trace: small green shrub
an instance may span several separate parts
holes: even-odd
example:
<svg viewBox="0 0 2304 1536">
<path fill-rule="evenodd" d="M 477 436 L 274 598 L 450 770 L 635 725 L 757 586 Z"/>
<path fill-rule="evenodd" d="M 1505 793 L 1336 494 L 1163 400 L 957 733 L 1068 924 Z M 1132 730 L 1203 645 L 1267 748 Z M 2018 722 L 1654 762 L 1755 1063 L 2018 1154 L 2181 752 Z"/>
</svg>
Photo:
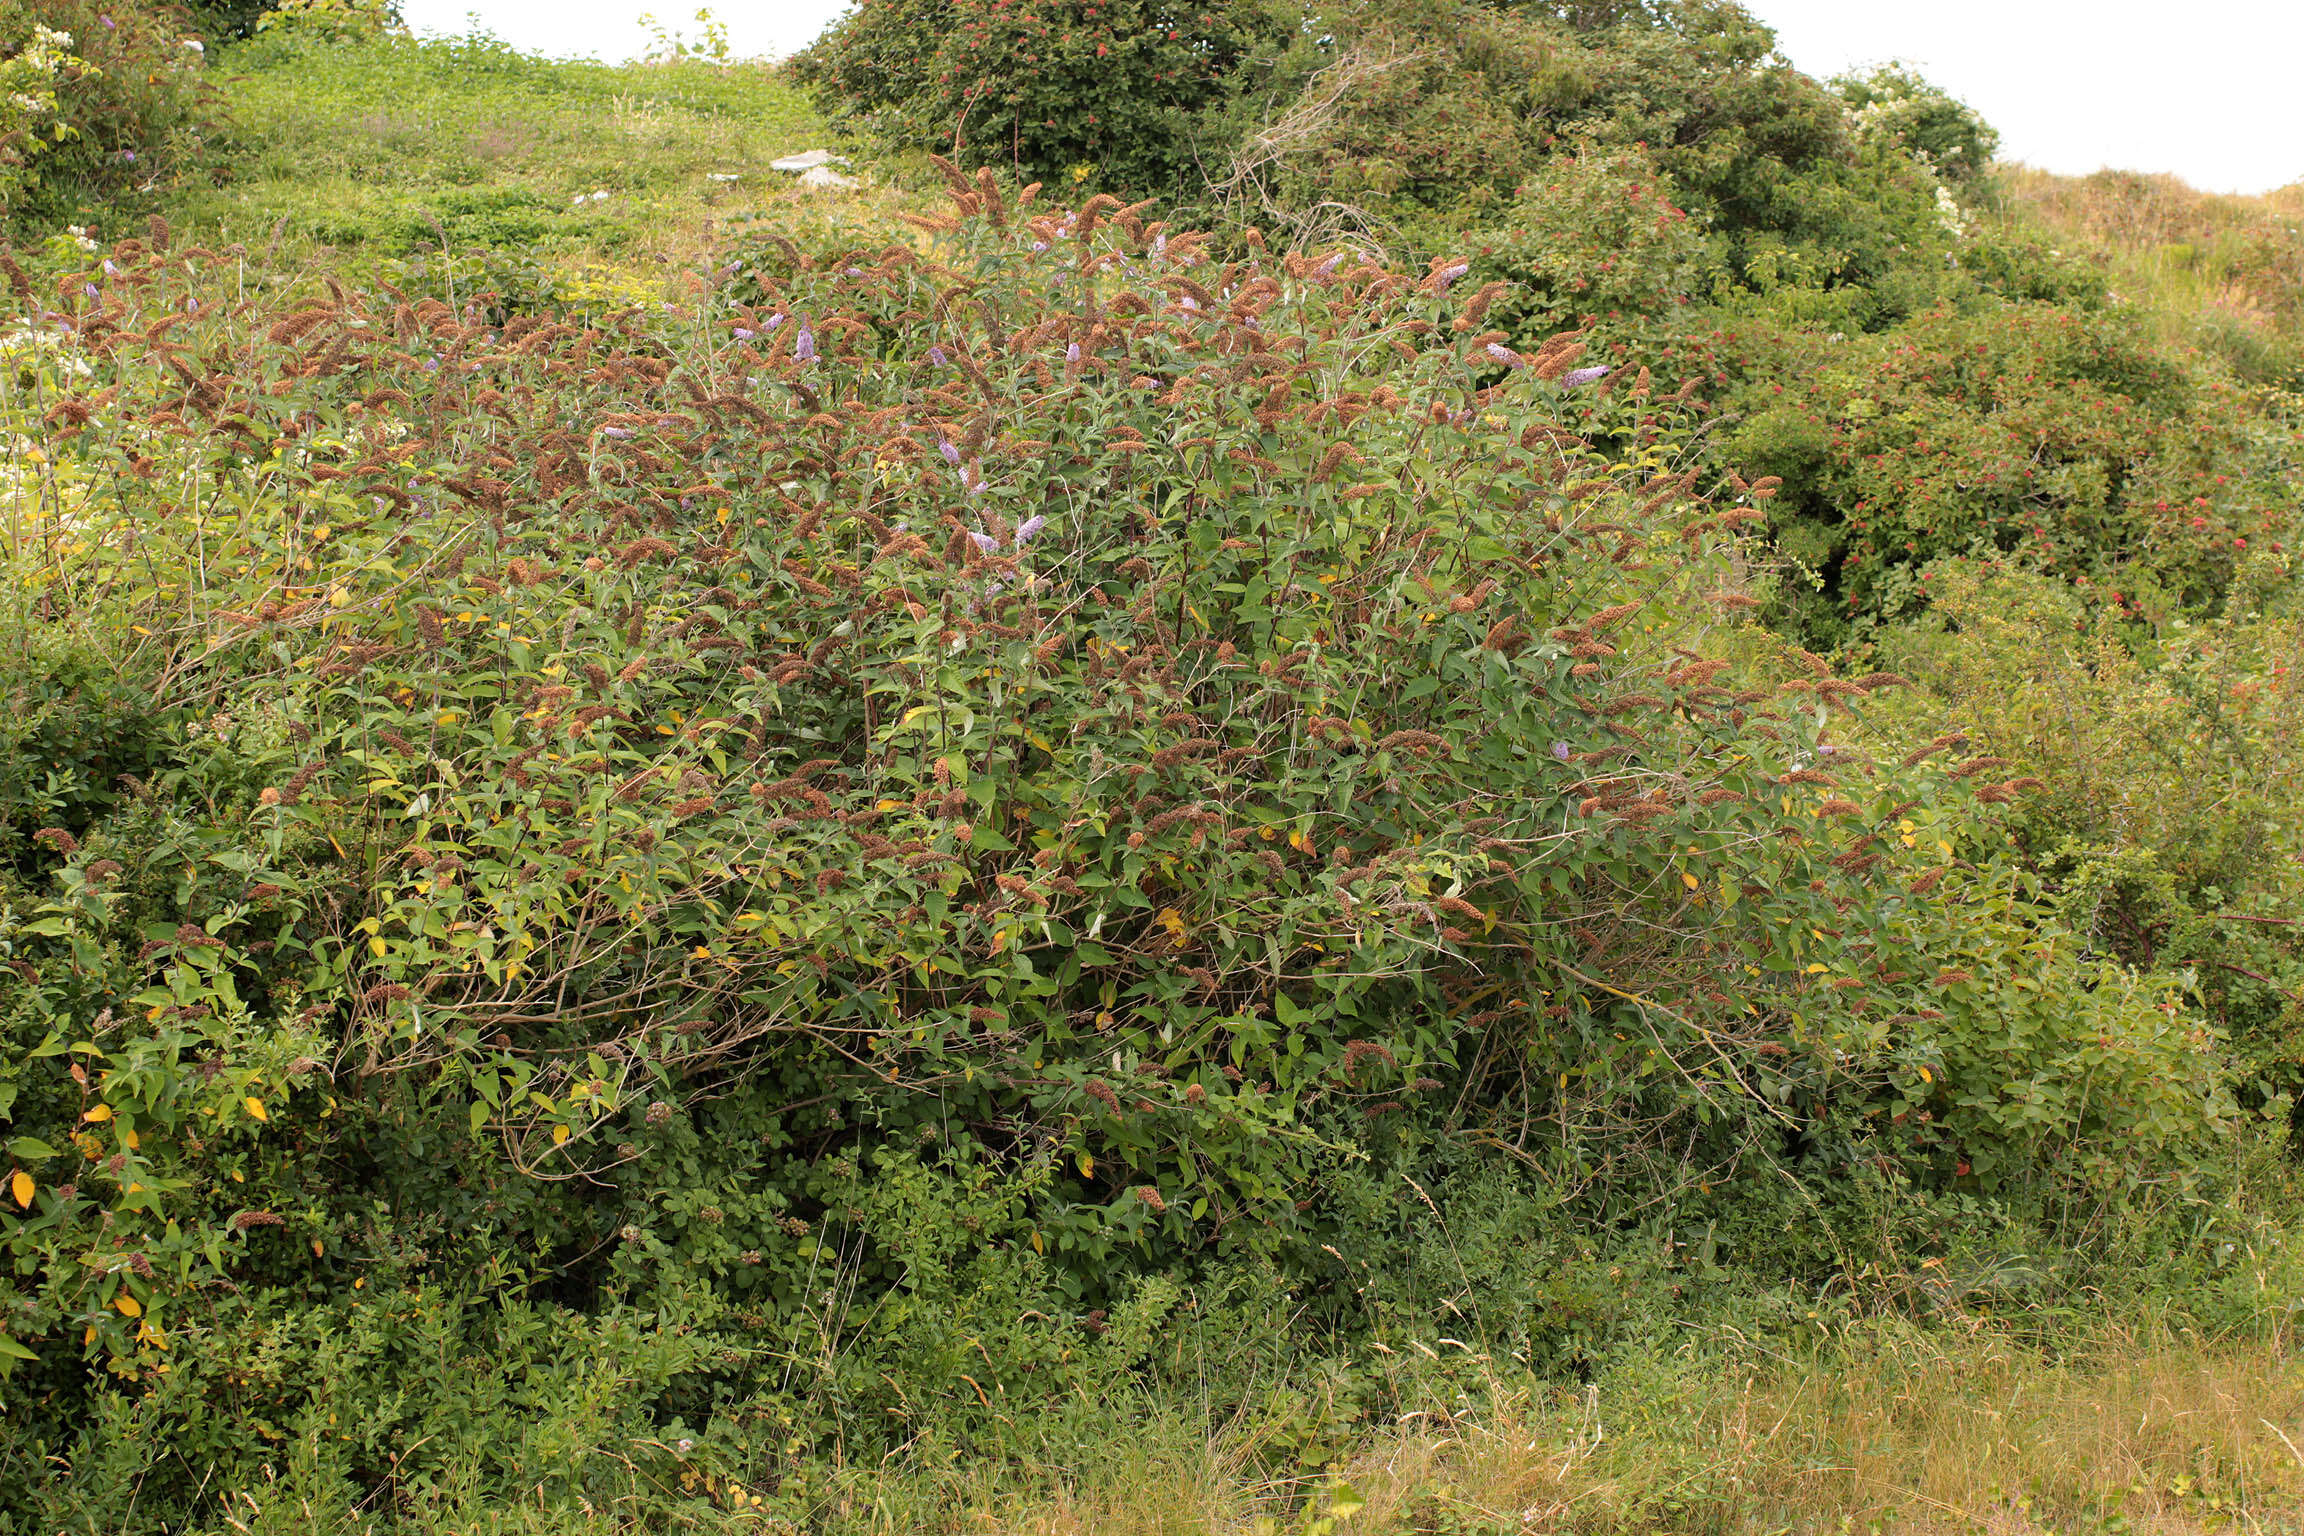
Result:
<svg viewBox="0 0 2304 1536">
<path fill-rule="evenodd" d="M 2240 564 L 2224 611 L 2208 621 L 2148 617 L 2131 591 L 2062 581 L 2003 565 L 1947 560 L 1928 567 L 1931 606 L 1925 621 L 1884 635 L 1882 654 L 1925 686 L 1928 703 L 1909 698 L 1889 713 L 1925 730 L 1946 714 L 1975 721 L 1979 743 L 2045 780 L 2014 824 L 2031 859 L 2046 872 L 2071 928 L 2124 962 L 2183 974 L 2229 1042 L 2253 1102 L 2284 1111 L 2304 1088 L 2304 938 L 2293 919 L 2301 894 L 2296 804 L 2304 762 L 2304 686 L 2294 661 L 2304 646 L 2290 557 L 2259 549 Z"/>
</svg>

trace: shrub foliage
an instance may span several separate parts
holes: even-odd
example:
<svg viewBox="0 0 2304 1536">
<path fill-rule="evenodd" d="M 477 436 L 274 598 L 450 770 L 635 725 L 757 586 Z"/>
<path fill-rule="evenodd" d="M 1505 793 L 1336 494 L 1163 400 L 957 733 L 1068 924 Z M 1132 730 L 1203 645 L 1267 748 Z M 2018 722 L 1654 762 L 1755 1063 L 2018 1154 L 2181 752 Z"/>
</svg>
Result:
<svg viewBox="0 0 2304 1536">
<path fill-rule="evenodd" d="M 1942 1189 L 2098 1195 L 2175 1178 L 2227 1117 L 2215 1039 L 2178 994 L 2073 942 L 2011 854 L 2001 819 L 2029 786 L 1951 730 L 1899 761 L 1855 746 L 1850 726 L 1899 677 L 1846 676 L 1752 628 L 1766 481 L 1702 496 L 1691 401 L 1581 372 L 1575 332 L 1512 344 L 1460 259 L 1400 272 L 1340 250 L 1221 255 L 1100 195 L 1066 210 L 949 169 L 954 209 L 909 244 L 813 253 L 770 241 L 697 278 L 685 304 L 599 317 L 339 283 L 242 303 L 235 264 L 155 227 L 43 285 L 7 266 L 37 345 L 2 384 L 16 432 L 41 434 L 9 573 L 45 627 L 136 683 L 130 724 L 52 799 L 7 893 L 0 1364 L 37 1383 L 21 1509 L 193 1508 L 203 1459 L 243 1482 L 289 1424 L 324 1474 L 416 1504 L 446 1485 L 599 1493 L 587 1478 L 761 1466 L 756 1449 L 968 1439 L 1138 1360 L 1196 1268 L 1320 1280 L 1368 1192 L 1485 1157 L 1563 1208 L 1612 1224 L 1713 1190 L 1818 1193 L 1856 1167 Z M 382 1399 L 427 1353 L 476 1359 L 474 1393 L 558 1393 L 554 1435 L 615 1457 L 478 1449 L 430 1385 Z M 1567 427 L 1602 388 L 1622 423 L 1605 453 Z M 110 1426 L 136 1412 L 173 1428 L 124 1439 Z"/>
</svg>

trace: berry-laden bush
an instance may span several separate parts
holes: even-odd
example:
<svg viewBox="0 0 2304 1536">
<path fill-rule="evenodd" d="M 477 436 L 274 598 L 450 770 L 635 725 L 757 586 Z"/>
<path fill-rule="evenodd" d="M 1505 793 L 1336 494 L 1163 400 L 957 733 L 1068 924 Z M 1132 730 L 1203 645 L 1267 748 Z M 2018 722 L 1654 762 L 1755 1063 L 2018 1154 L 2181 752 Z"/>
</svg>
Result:
<svg viewBox="0 0 2304 1536">
<path fill-rule="evenodd" d="M 1270 92 L 1298 41 L 1303 12 L 1272 0 L 1213 0 L 1182 7 L 1161 0 L 867 0 L 791 63 L 836 114 L 854 117 L 869 134 L 893 148 L 945 152 L 969 164 L 1001 165 L 1028 179 L 1086 181 L 1139 193 L 1191 194 L 1230 153 L 1236 130 L 1226 125 L 1226 109 L 1245 93 Z"/>
<path fill-rule="evenodd" d="M 164 181 L 200 155 L 214 101 L 204 76 L 202 47 L 182 10 L 137 0 L 115 5 L 92 0 L 0 0 L 0 218 L 17 223 L 35 215 L 60 219 L 98 198 Z"/>
<path fill-rule="evenodd" d="M 953 173 L 957 218 L 928 220 L 923 241 L 814 257 L 772 244 L 701 276 L 689 303 L 592 320 L 343 287 L 237 304 L 235 265 L 153 229 L 24 304 L 56 313 L 89 375 L 67 399 L 10 400 L 51 442 L 11 564 L 58 631 L 113 645 L 150 687 L 161 757 L 111 816 L 34 835 L 42 858 L 7 904 L 3 1355 L 29 1383 L 24 1509 L 89 1508 L 96 1480 L 150 1514 L 244 1485 L 292 1429 L 302 1466 L 412 1505 L 445 1487 L 606 1498 L 604 1479 L 762 1470 L 761 1445 L 971 1443 L 1135 1366 L 1187 1278 L 1223 1263 L 1312 1288 L 1341 1327 L 1358 1314 L 1338 1272 L 1351 1191 L 1481 1156 L 1540 1187 L 1564 1224 L 1886 1170 L 1939 1187 L 2100 1199 L 2209 1165 L 2224 1113 L 2215 1043 L 2157 984 L 2079 952 L 2021 881 L 1996 818 L 2024 790 L 1949 734 L 1898 764 L 1842 739 L 1848 712 L 1898 679 L 1840 677 L 1741 624 L 1751 498 L 1695 497 L 1680 406 L 1648 397 L 1613 459 L 1564 430 L 1578 342 L 1507 347 L 1460 261 L 1403 274 L 1337 251 L 1213 259 L 1207 241 L 1096 197 L 1067 212 Z M 559 1457 L 488 1441 L 440 1395 L 443 1359 L 479 1393 L 550 1403 Z"/>
<path fill-rule="evenodd" d="M 1771 509 L 1781 547 L 1818 573 L 1813 590 L 1787 595 L 1797 630 L 1830 642 L 1925 605 L 1927 563 L 1946 554 L 2007 554 L 2044 570 L 2120 588 L 2154 614 L 2205 611 L 2218 602 L 2247 552 L 2295 537 L 2294 427 L 2251 406 L 2248 394 L 2152 340 L 2130 316 L 1984 298 L 1960 307 L 1941 305 L 1886 333 L 1831 337 L 1788 326 L 1734 321 L 1690 341 L 1685 357 L 1734 358 L 1740 375 L 1721 401 L 1742 414 L 1728 449 L 1739 461 L 1785 478 L 1785 492 Z"/>
</svg>

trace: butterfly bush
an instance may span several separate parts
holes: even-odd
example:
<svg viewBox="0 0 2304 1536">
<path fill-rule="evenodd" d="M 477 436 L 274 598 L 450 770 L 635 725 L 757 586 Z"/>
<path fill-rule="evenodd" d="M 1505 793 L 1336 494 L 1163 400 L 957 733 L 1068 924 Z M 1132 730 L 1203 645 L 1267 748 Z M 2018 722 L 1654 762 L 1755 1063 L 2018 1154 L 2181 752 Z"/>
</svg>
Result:
<svg viewBox="0 0 2304 1536">
<path fill-rule="evenodd" d="M 952 214 L 922 219 L 921 241 L 819 256 L 767 241 L 670 310 L 512 316 L 383 288 L 236 307 L 229 261 L 153 230 L 47 296 L 18 280 L 19 324 L 65 336 L 91 373 L 45 411 L 51 482 L 6 557 L 49 621 L 106 635 L 119 673 L 146 680 L 172 766 L 139 785 L 170 831 L 156 853 L 137 819 L 42 829 L 43 896 L 19 949 L 54 1041 L 9 1064 L 29 1216 L 7 1230 L 11 1336 L 147 1369 L 223 1292 L 198 1279 L 336 1288 L 327 1228 L 281 1246 L 218 1172 L 227 1160 L 369 1134 L 439 1148 L 473 1179 L 525 1177 L 632 1284 L 671 1255 L 752 1306 L 800 1305 L 835 1162 L 944 1153 L 1034 1172 L 1028 1235 L 1086 1309 L 1131 1265 L 1215 1247 L 1286 1251 L 1321 1241 L 1331 1172 L 1359 1160 L 1516 1146 L 1600 1203 L 1885 1159 L 1920 1179 L 2121 1184 L 2218 1125 L 2214 1057 L 2180 1005 L 2059 938 L 2002 852 L 1999 810 L 2026 792 L 1950 734 L 1907 762 L 1871 760 L 1841 726 L 1896 676 L 1843 677 L 1749 627 L 1752 530 L 1773 486 L 1698 496 L 1687 400 L 1649 399 L 1641 431 L 1603 455 L 1562 425 L 1576 337 L 1527 340 L 1526 367 L 1497 371 L 1482 320 L 1496 293 L 1318 250 L 1219 257 L 1211 241 L 1099 196 L 1070 211 L 951 171 Z M 676 1126 L 748 1125 L 690 1142 L 728 1192 L 689 1200 L 676 1231 L 651 1200 Z M 732 339 L 798 314 L 794 349 Z M 147 1266 L 82 1261 L 132 1237 Z M 332 1200 L 367 1199 L 358 1157 Z"/>
</svg>

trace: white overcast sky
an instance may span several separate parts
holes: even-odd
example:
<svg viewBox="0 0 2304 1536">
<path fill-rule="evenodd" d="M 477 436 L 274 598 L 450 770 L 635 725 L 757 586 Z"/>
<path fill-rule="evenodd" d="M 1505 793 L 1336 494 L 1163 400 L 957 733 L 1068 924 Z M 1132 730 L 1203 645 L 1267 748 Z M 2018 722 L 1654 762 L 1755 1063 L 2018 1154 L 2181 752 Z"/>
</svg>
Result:
<svg viewBox="0 0 2304 1536">
<path fill-rule="evenodd" d="M 1841 0 L 1746 0 L 1754 12 L 1777 29 L 1781 50 L 1799 67 L 1819 75 L 1895 58 L 1905 60 L 1982 111 L 2002 132 L 2002 155 L 2059 172 L 2083 173 L 2106 167 L 2177 173 L 2206 190 L 2263 191 L 2304 177 L 2304 0 Z M 697 33 L 688 0 L 404 0 L 405 15 L 419 33 L 458 32 L 473 13 L 487 29 L 522 48 L 554 55 L 622 60 L 644 50 L 649 36 L 635 18 L 647 9 L 676 30 Z M 739 54 L 778 56 L 802 46 L 848 7 L 847 0 L 727 0 L 713 7 Z"/>
</svg>

